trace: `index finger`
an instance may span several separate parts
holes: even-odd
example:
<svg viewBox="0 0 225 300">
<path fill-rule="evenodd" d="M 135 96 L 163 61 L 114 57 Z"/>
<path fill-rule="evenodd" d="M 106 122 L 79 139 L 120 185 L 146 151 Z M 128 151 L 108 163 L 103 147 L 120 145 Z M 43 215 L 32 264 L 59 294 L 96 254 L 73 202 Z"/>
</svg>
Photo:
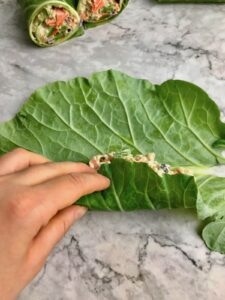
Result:
<svg viewBox="0 0 225 300">
<path fill-rule="evenodd" d="M 17 148 L 13 150 L 0 157 L 0 176 L 9 174 L 26 169 L 30 166 L 41 164 L 43 164 L 50 161 L 48 159 L 40 155 L 21 148 Z"/>
<path fill-rule="evenodd" d="M 55 178 L 41 184 L 37 185 L 33 187 L 36 198 L 38 202 L 37 205 L 37 209 L 42 217 L 44 221 L 45 225 L 57 212 L 71 205 L 81 197 L 90 194 L 94 192 L 103 190 L 107 188 L 110 183 L 109 179 L 97 173 L 73 173 Z"/>
</svg>

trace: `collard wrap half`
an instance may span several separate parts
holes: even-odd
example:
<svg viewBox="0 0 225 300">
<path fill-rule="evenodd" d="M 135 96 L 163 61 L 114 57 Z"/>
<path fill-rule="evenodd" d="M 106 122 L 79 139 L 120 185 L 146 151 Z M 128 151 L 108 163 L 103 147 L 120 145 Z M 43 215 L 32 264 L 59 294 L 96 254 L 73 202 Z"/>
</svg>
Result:
<svg viewBox="0 0 225 300">
<path fill-rule="evenodd" d="M 73 0 L 63 0 L 57 1 L 47 0 L 18 0 L 19 3 L 24 11 L 26 19 L 27 19 L 29 34 L 33 42 L 40 46 L 45 47 L 52 46 L 63 42 L 73 37 L 78 36 L 83 34 L 83 28 L 81 27 L 81 23 L 79 15 L 76 11 L 73 4 Z"/>
<path fill-rule="evenodd" d="M 208 4 L 206 3 L 225 3 L 225 0 L 158 0 L 158 2 L 163 3 L 179 3 L 177 4 L 182 3 L 180 4 L 185 3 L 192 3 L 197 4 L 204 3 Z"/>
<path fill-rule="evenodd" d="M 127 5 L 129 1 L 130 0 L 75 0 L 75 6 L 81 19 L 83 22 L 85 28 L 91 28 L 107 22 L 111 20 L 120 14 Z"/>
</svg>

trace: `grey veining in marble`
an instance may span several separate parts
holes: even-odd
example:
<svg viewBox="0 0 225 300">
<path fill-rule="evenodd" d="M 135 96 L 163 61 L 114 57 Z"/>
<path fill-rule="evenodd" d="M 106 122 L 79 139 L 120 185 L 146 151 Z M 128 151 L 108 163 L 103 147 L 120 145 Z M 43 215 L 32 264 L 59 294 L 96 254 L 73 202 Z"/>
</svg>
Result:
<svg viewBox="0 0 225 300">
<path fill-rule="evenodd" d="M 225 5 L 161 5 L 149 0 L 132 0 L 123 14 L 111 23 L 86 32 L 85 36 L 70 41 L 57 47 L 46 49 L 37 48 L 31 44 L 25 31 L 25 27 L 19 7 L 15 4 L 15 0 L 0 0 L 0 122 L 11 118 L 32 91 L 48 82 L 56 80 L 65 80 L 76 76 L 87 75 L 93 72 L 113 68 L 126 72 L 134 76 L 148 79 L 157 84 L 169 78 L 177 78 L 192 81 L 207 90 L 223 111 L 225 111 Z M 55 249 L 41 272 L 20 296 L 20 300 L 68 300 L 72 299 L 87 300 L 200 300 L 224 300 L 225 288 L 225 256 L 208 251 L 198 234 L 200 229 L 194 211 L 185 212 L 181 210 L 173 212 L 164 211 L 158 212 L 112 213 L 89 213 L 79 224 L 75 225 Z"/>
</svg>

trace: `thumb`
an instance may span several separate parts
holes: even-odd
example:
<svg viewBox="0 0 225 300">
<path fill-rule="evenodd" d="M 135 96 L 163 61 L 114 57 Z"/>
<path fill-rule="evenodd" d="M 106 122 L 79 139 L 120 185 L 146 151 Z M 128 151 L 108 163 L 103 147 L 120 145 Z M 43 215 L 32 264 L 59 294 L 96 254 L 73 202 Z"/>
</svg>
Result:
<svg viewBox="0 0 225 300">
<path fill-rule="evenodd" d="M 31 257 L 36 259 L 31 261 L 35 261 L 38 265 L 44 263 L 47 257 L 57 243 L 62 239 L 65 234 L 73 224 L 74 222 L 78 220 L 87 212 L 87 208 L 81 206 L 75 205 L 66 208 L 61 211 L 51 219 L 47 225 L 43 228 L 40 231 L 33 241 L 32 248 L 31 246 L 30 253 Z"/>
</svg>

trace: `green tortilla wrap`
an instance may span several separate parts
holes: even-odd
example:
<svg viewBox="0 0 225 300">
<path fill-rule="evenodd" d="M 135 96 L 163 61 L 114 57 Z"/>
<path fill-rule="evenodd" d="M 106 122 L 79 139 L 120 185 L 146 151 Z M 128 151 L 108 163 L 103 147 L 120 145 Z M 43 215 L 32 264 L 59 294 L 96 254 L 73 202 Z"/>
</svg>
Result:
<svg viewBox="0 0 225 300">
<path fill-rule="evenodd" d="M 105 23 L 110 20 L 111 20 L 120 14 L 127 5 L 129 1 L 130 0 L 75 0 L 75 6 L 80 17 L 83 23 L 85 28 L 90 28 Z"/>
<path fill-rule="evenodd" d="M 83 35 L 83 27 L 81 27 L 81 23 L 80 18 L 78 14 L 74 8 L 72 0 L 62 0 L 58 1 L 50 0 L 18 0 L 25 14 L 28 25 L 29 34 L 33 42 L 40 46 L 45 47 L 56 45 L 61 43 L 75 36 Z"/>
</svg>

